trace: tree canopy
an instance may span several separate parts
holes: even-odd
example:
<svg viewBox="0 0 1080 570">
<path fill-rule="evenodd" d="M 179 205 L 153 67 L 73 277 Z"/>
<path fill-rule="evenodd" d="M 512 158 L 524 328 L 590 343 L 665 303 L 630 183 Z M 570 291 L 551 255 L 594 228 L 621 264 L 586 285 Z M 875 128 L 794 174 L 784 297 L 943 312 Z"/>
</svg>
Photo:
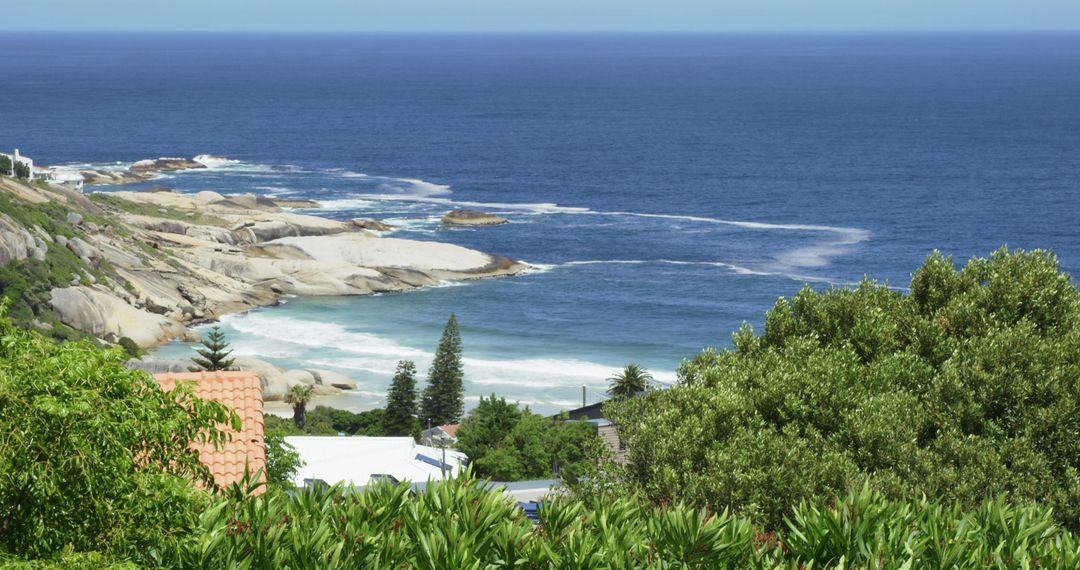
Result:
<svg viewBox="0 0 1080 570">
<path fill-rule="evenodd" d="M 481 398 L 480 402 L 461 423 L 457 431 L 458 448 L 470 458 L 470 464 L 478 475 L 504 481 L 550 478 L 558 474 L 571 479 L 581 473 L 589 445 L 596 437 L 592 426 L 585 422 L 566 421 L 539 415 L 493 395 Z"/>
<path fill-rule="evenodd" d="M 423 392 L 421 406 L 421 420 L 424 428 L 459 422 L 464 413 L 464 375 L 462 359 L 462 343 L 456 316 L 451 314 L 445 327 L 432 363 L 428 376 L 428 383 Z"/>
<path fill-rule="evenodd" d="M 399 362 L 388 393 L 384 419 L 384 430 L 386 435 L 399 436 L 414 435 L 419 432 L 419 421 L 416 416 L 418 412 L 417 408 L 416 369 L 415 364 L 410 361 L 404 360 Z"/>
<path fill-rule="evenodd" d="M 219 327 L 215 326 L 201 342 L 203 348 L 195 350 L 200 355 L 191 360 L 198 366 L 191 371 L 218 371 L 231 370 L 235 360 L 228 358 L 232 351 L 228 349 L 229 345 Z"/>
<path fill-rule="evenodd" d="M 148 566 L 169 545 L 190 531 L 197 520 L 196 507 L 208 497 L 191 486 L 192 478 L 212 486 L 212 477 L 189 444 L 197 440 L 223 441 L 225 435 L 215 427 L 221 423 L 239 429 L 238 416 L 220 403 L 199 400 L 183 383 L 171 392 L 163 392 L 148 374 L 123 367 L 127 356 L 119 349 L 103 350 L 88 341 L 59 344 L 14 326 L 6 316 L 6 304 L 0 307 L 0 550 L 32 558 L 48 556 L 63 548 L 81 551 L 103 551 L 124 558 L 144 561 Z"/>
<path fill-rule="evenodd" d="M 1038 500 L 1053 507 L 1060 520 L 1074 528 L 1080 523 L 1080 297 L 1070 277 L 1060 272 L 1057 258 L 1047 251 L 1011 252 L 1003 248 L 987 259 L 975 258 L 958 272 L 950 259 L 934 252 L 914 274 L 907 294 L 866 279 L 855 288 L 803 289 L 791 299 L 781 298 L 766 316 L 764 334 L 758 337 L 747 324 L 734 335 L 733 349 L 707 350 L 680 367 L 678 386 L 609 405 L 609 416 L 617 423 L 630 458 L 625 473 L 633 489 L 651 498 L 686 500 L 716 508 L 733 507 L 778 527 L 790 506 L 804 499 L 827 497 L 865 484 L 889 497 L 928 497 L 971 505 L 998 493 L 1016 500 Z"/>
</svg>

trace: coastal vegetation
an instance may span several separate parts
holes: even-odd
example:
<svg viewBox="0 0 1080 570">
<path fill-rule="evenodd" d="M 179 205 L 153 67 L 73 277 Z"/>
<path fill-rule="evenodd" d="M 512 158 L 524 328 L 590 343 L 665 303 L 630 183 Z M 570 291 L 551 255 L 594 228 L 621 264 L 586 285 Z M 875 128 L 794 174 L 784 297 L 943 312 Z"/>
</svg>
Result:
<svg viewBox="0 0 1080 570">
<path fill-rule="evenodd" d="M 533 413 L 528 407 L 521 409 L 518 405 L 492 395 L 480 399 L 479 403 L 462 422 L 457 432 L 458 441 L 457 448 L 469 457 L 471 467 L 476 475 L 502 481 L 512 481 L 561 477 L 573 482 L 585 469 L 586 451 L 596 438 L 592 425 L 581 421 L 568 421 L 564 418 L 552 418 Z"/>
<path fill-rule="evenodd" d="M 423 427 L 428 428 L 441 425 L 457 423 L 464 413 L 464 388 L 463 381 L 464 373 L 462 359 L 462 345 L 458 322 L 455 315 L 451 314 L 445 327 L 434 357 L 428 376 L 428 383 L 423 392 L 421 402 L 420 419 Z"/>
<path fill-rule="evenodd" d="M 381 408 L 358 412 L 324 406 L 317 406 L 306 413 L 304 428 L 298 428 L 293 420 L 269 414 L 265 415 L 265 426 L 267 430 L 279 431 L 286 435 L 322 435 L 335 436 L 339 434 L 354 436 L 382 436 L 389 435 L 384 428 L 386 411 Z"/>
<path fill-rule="evenodd" d="M 217 425 L 240 426 L 236 414 L 219 403 L 198 399 L 183 385 L 165 394 L 147 374 L 123 367 L 127 355 L 118 349 L 104 350 L 87 341 L 58 343 L 16 326 L 7 316 L 7 302 L 0 306 L 0 550 L 9 555 L 30 559 L 47 558 L 61 551 L 98 552 L 118 560 L 136 560 L 149 565 L 197 529 L 199 510 L 210 502 L 210 496 L 192 484 L 213 485 L 210 473 L 190 445 L 197 441 L 222 442 L 224 437 Z"/>
<path fill-rule="evenodd" d="M 287 490 L 299 461 L 269 424 L 268 493 L 251 497 L 254 483 L 218 490 L 189 444 L 198 441 L 223 441 L 222 424 L 237 428 L 238 417 L 222 405 L 197 399 L 184 386 L 165 394 L 145 373 L 125 368 L 126 353 L 84 342 L 55 343 L 0 316 L 0 565 L 15 567 L 403 567 L 629 568 L 640 567 L 737 568 L 1075 568 L 1080 562 L 1076 512 L 1080 298 L 1051 253 L 1002 251 L 956 270 L 950 259 L 934 253 L 913 276 L 909 293 L 866 281 L 852 289 L 809 290 L 777 302 L 760 337 L 744 326 L 728 350 L 705 352 L 681 366 L 678 386 L 611 401 L 608 409 L 628 447 L 627 465 L 559 454 L 594 449 L 588 424 L 544 418 L 494 397 L 484 399 L 459 427 L 460 447 L 477 458 L 472 470 L 413 495 L 407 486 Z M 543 503 L 535 523 L 482 477 L 485 470 L 530 476 L 544 463 L 580 471 L 578 493 Z M 385 413 L 367 415 L 315 410 L 335 428 L 351 417 L 363 416 L 371 429 L 384 429 Z"/>
<path fill-rule="evenodd" d="M 199 356 L 192 359 L 196 366 L 191 371 L 223 371 L 232 370 L 235 360 L 228 358 L 232 352 L 220 327 L 216 326 L 200 341 L 203 348 L 195 349 Z"/>
<path fill-rule="evenodd" d="M 228 222 L 221 217 L 198 211 L 190 211 L 170 206 L 135 201 L 126 199 L 113 193 L 103 192 L 96 192 L 88 195 L 90 199 L 97 204 L 115 209 L 129 214 L 180 221 L 201 225 L 221 227 L 229 226 Z"/>
<path fill-rule="evenodd" d="M 25 256 L 0 254 L 0 259 L 7 262 L 0 264 L 0 293 L 13 301 L 9 317 L 23 327 L 36 328 L 60 340 L 87 338 L 85 334 L 66 325 L 60 320 L 50 303 L 51 289 L 58 287 L 67 287 L 73 284 L 89 284 L 116 278 L 110 264 L 101 263 L 96 266 L 83 263 L 73 250 L 57 242 L 79 238 L 83 232 L 69 220 L 70 209 L 54 202 L 29 203 L 5 192 L 0 192 L 0 228 L 6 234 L 0 237 L 0 242 L 15 243 L 23 229 L 30 229 L 23 241 L 34 246 Z M 41 228 L 36 236 L 33 228 Z M 47 235 L 49 240 L 40 236 Z"/>
<path fill-rule="evenodd" d="M 417 439 L 420 431 L 420 423 L 417 417 L 418 411 L 416 381 L 416 367 L 412 361 L 403 360 L 399 362 L 388 392 L 383 424 L 383 434 L 390 436 L 404 436 L 409 435 Z"/>
<path fill-rule="evenodd" d="M 1000 495 L 1016 503 L 1038 502 L 1041 512 L 1075 531 L 1080 527 L 1080 296 L 1069 275 L 1061 272 L 1056 257 L 1048 251 L 1012 251 L 1002 248 L 987 259 L 975 258 L 958 271 L 950 258 L 934 252 L 913 275 L 907 292 L 865 279 L 854 288 L 804 289 L 791 298 L 780 298 L 766 316 L 763 334 L 757 335 L 748 324 L 734 334 L 732 349 L 707 350 L 680 366 L 677 386 L 610 403 L 606 409 L 627 448 L 627 465 L 609 461 L 596 481 L 614 482 L 609 491 L 615 496 L 638 495 L 647 500 L 680 502 L 719 510 L 729 507 L 769 529 L 782 529 L 803 501 L 816 501 L 865 486 L 888 500 L 911 500 L 925 496 L 942 504 L 977 510 L 986 499 Z"/>
</svg>

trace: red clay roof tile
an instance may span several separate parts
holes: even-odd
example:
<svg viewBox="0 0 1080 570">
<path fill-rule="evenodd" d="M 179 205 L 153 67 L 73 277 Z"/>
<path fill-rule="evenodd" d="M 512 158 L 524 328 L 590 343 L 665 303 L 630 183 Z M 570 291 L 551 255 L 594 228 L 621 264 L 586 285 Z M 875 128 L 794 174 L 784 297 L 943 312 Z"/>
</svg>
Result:
<svg viewBox="0 0 1080 570">
<path fill-rule="evenodd" d="M 218 401 L 232 408 L 241 419 L 242 425 L 239 434 L 226 426 L 221 426 L 230 436 L 230 440 L 221 449 L 215 449 L 212 444 L 193 444 L 200 454 L 200 459 L 211 471 L 217 485 L 223 487 L 242 480 L 246 466 L 252 473 L 260 469 L 265 470 L 266 464 L 264 437 L 263 403 L 260 378 L 252 372 L 198 372 L 194 373 L 169 373 L 153 375 L 163 390 L 170 391 L 180 382 L 193 383 L 193 393 L 202 399 Z M 265 471 L 259 479 L 265 481 Z M 261 486 L 256 493 L 264 492 Z"/>
</svg>

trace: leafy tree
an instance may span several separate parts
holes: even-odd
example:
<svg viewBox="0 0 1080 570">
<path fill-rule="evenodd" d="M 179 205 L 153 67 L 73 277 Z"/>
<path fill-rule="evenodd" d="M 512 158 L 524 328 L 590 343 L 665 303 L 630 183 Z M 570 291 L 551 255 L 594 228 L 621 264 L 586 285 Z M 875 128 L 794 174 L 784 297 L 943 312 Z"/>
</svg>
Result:
<svg viewBox="0 0 1080 570">
<path fill-rule="evenodd" d="M 197 366 L 190 369 L 194 371 L 219 371 L 230 370 L 234 363 L 234 359 L 227 358 L 233 351 L 228 349 L 229 345 L 219 327 L 215 326 L 209 334 L 201 342 L 204 348 L 195 350 L 200 356 L 192 359 Z"/>
<path fill-rule="evenodd" d="M 220 423 L 239 430 L 239 418 L 225 406 L 193 397 L 189 386 L 181 385 L 171 392 L 163 392 L 148 374 L 123 367 L 128 356 L 118 349 L 104 350 L 87 341 L 58 344 L 15 326 L 6 318 L 6 303 L 0 307 L 0 551 L 29 559 L 49 557 L 61 550 L 104 552 L 148 566 L 158 566 L 157 558 L 177 548 L 194 529 L 198 509 L 207 497 L 190 484 L 193 479 L 213 486 L 212 476 L 190 445 L 199 439 L 221 444 L 227 436 L 216 428 Z"/>
<path fill-rule="evenodd" d="M 6 156 L 0 155 L 0 175 L 12 176 L 13 174 L 12 162 L 10 158 Z"/>
<path fill-rule="evenodd" d="M 266 478 L 268 486 L 287 488 L 292 487 L 295 475 L 303 463 L 298 452 L 290 445 L 284 439 L 287 434 L 279 430 L 268 430 L 264 436 L 266 455 Z"/>
<path fill-rule="evenodd" d="M 13 169 L 15 177 L 23 180 L 29 179 L 31 175 L 30 168 L 25 162 L 19 161 L 15 161 L 13 165 Z"/>
<path fill-rule="evenodd" d="M 653 379 L 652 375 L 643 367 L 639 365 L 631 363 L 626 365 L 620 372 L 609 378 L 609 382 L 610 386 L 608 392 L 610 396 L 618 398 L 624 398 L 636 395 L 645 391 Z"/>
<path fill-rule="evenodd" d="M 293 421 L 298 429 L 303 430 L 306 423 L 307 410 L 306 408 L 312 397 L 312 387 L 301 384 L 297 384 L 292 387 L 287 395 L 287 400 L 291 405 L 294 412 Z"/>
<path fill-rule="evenodd" d="M 386 435 L 383 429 L 385 410 L 379 409 L 357 412 L 324 406 L 318 406 L 311 410 L 306 412 L 304 425 L 302 429 L 296 427 L 295 422 L 291 419 L 280 418 L 271 414 L 265 415 L 265 425 L 267 430 L 279 431 L 286 435 L 335 435 L 342 433 L 350 435 L 379 436 Z"/>
<path fill-rule="evenodd" d="M 495 448 L 499 447 L 507 436 L 520 420 L 522 412 L 516 403 L 507 402 L 505 398 L 498 398 L 493 394 L 489 397 L 481 396 L 478 404 L 461 423 L 457 432 L 458 448 L 475 462 Z"/>
<path fill-rule="evenodd" d="M 396 436 L 413 435 L 418 429 L 417 410 L 416 368 L 413 362 L 405 360 L 399 362 L 388 393 L 386 411 L 384 421 L 384 431 L 386 435 Z"/>
<path fill-rule="evenodd" d="M 421 407 L 422 423 L 428 427 L 456 423 L 464 415 L 464 398 L 462 352 L 462 344 L 456 316 L 452 314 L 445 327 L 428 375 L 428 383 L 423 392 Z"/>
<path fill-rule="evenodd" d="M 678 386 L 609 404 L 607 411 L 628 448 L 630 489 L 655 500 L 671 498 L 719 508 L 733 507 L 777 528 L 793 506 L 803 500 L 820 499 L 866 485 L 888 497 L 916 498 L 922 495 L 971 507 L 992 494 L 1045 502 L 1066 525 L 1080 526 L 1080 296 L 1069 276 L 1060 272 L 1056 257 L 1047 251 L 1011 252 L 1003 248 L 987 259 L 973 259 L 958 272 L 950 259 L 935 251 L 913 275 L 908 295 L 866 279 L 853 289 L 802 290 L 791 299 L 781 298 L 765 317 L 764 335 L 756 336 L 747 324 L 734 335 L 734 347 L 724 351 L 708 350 L 680 366 Z"/>
<path fill-rule="evenodd" d="M 486 398 L 482 396 L 479 404 L 462 422 L 458 430 L 458 448 L 468 456 L 477 475 L 505 481 L 553 477 L 557 472 L 568 479 L 574 479 L 582 472 L 588 446 L 597 439 L 592 426 L 585 422 L 574 422 L 542 416 L 492 395 Z"/>
</svg>

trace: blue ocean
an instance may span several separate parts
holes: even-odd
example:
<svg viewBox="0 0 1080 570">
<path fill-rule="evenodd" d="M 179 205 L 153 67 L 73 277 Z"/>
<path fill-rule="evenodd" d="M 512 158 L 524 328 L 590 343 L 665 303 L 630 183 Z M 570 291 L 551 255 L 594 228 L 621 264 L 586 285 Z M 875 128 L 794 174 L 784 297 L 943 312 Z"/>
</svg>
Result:
<svg viewBox="0 0 1080 570">
<path fill-rule="evenodd" d="M 961 262 L 1001 247 L 1053 249 L 1071 274 L 1080 272 L 1080 33 L 895 34 L 565 35 L 38 34 L 0 33 L 0 149 L 18 148 L 41 164 L 121 165 L 145 158 L 210 154 L 228 157 L 210 169 L 173 174 L 148 183 L 188 191 L 248 192 L 320 201 L 324 208 L 304 212 L 336 218 L 380 218 L 401 228 L 394 236 L 454 243 L 527 261 L 534 269 L 517 277 L 368 297 L 291 299 L 284 305 L 226 317 L 220 322 L 238 354 L 261 356 L 285 366 L 331 368 L 355 377 L 362 387 L 332 404 L 357 410 L 380 406 L 396 361 L 410 358 L 425 370 L 446 319 L 454 312 L 462 323 L 468 398 L 494 393 L 547 412 L 577 406 L 585 385 L 589 402 L 601 399 L 607 376 L 629 361 L 643 364 L 662 382 L 672 382 L 679 362 L 708 346 L 728 346 L 731 332 L 745 321 L 760 329 L 766 309 L 802 288 L 844 286 L 869 276 L 901 289 L 929 252 L 937 248 Z M 438 222 L 443 212 L 464 207 L 499 213 L 512 223 L 496 227 L 448 230 Z M 192 347 L 176 343 L 156 350 L 161 356 L 189 355 Z"/>
</svg>

